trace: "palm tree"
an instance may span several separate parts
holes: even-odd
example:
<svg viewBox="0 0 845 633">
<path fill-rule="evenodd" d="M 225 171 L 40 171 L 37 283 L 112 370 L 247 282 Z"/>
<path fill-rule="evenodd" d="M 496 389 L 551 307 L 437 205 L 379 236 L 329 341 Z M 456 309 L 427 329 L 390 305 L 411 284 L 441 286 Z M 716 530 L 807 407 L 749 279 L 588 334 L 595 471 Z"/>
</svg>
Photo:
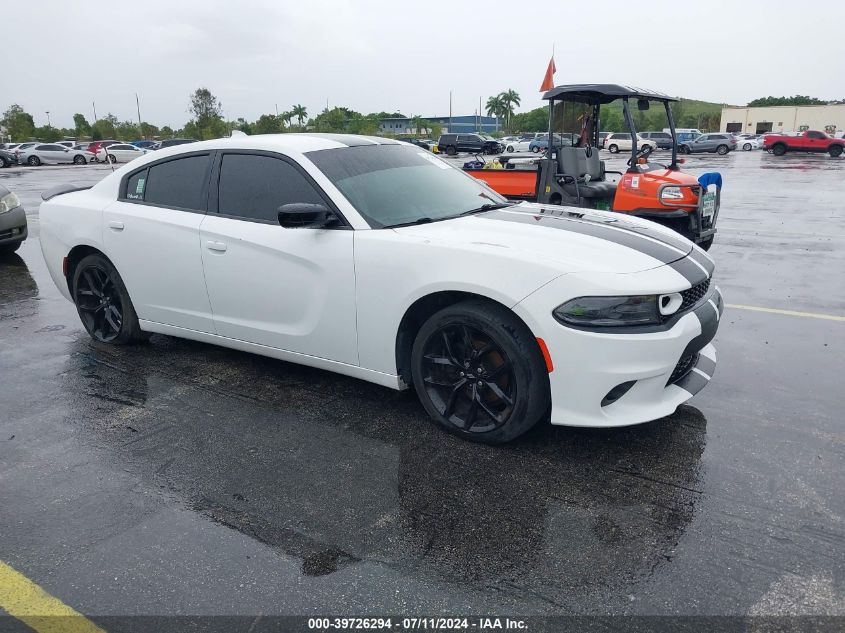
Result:
<svg viewBox="0 0 845 633">
<path fill-rule="evenodd" d="M 502 95 L 496 95 L 488 98 L 488 99 L 485 105 L 486 111 L 488 116 L 493 116 L 497 117 L 497 132 L 498 130 L 498 118 L 506 112 L 506 105 L 502 99 Z"/>
<path fill-rule="evenodd" d="M 513 116 L 515 107 L 521 105 L 521 99 L 518 93 L 512 89 L 508 89 L 500 94 L 499 97 L 503 104 L 507 119 L 506 127 L 510 128 L 511 117 Z"/>
<path fill-rule="evenodd" d="M 290 128 L 292 120 L 295 115 L 292 111 L 285 111 L 279 115 L 281 119 L 285 122 L 288 128 Z"/>
<path fill-rule="evenodd" d="M 305 106 L 298 104 L 294 105 L 291 111 L 292 115 L 297 118 L 300 127 L 302 127 L 305 119 L 307 118 L 307 111 Z"/>
<path fill-rule="evenodd" d="M 427 133 L 427 127 L 428 122 L 419 115 L 413 115 L 411 122 L 412 127 L 415 131 L 415 135 L 418 136 L 421 134 Z M 422 131 L 425 130 L 425 132 Z"/>
</svg>

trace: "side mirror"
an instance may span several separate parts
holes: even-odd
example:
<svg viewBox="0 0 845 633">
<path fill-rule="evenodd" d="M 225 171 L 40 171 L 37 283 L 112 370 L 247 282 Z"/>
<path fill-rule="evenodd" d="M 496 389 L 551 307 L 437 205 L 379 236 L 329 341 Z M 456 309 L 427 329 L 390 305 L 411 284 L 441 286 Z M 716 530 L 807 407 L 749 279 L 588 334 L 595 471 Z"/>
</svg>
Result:
<svg viewBox="0 0 845 633">
<path fill-rule="evenodd" d="M 650 103 L 648 99 L 638 99 L 637 103 L 637 107 L 639 111 L 643 111 L 651 109 L 650 108 Z"/>
<path fill-rule="evenodd" d="M 338 223 L 338 219 L 324 204 L 300 203 L 291 203 L 283 205 L 278 208 L 278 220 L 280 225 L 285 228 L 326 228 Z"/>
</svg>

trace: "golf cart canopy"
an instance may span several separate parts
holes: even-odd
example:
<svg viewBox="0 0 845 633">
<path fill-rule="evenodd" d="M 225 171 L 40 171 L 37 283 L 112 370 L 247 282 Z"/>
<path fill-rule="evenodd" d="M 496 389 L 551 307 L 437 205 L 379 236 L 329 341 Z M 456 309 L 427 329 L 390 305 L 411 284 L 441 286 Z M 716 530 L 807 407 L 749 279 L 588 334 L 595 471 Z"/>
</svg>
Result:
<svg viewBox="0 0 845 633">
<path fill-rule="evenodd" d="M 677 100 L 665 94 L 633 87 L 614 84 L 577 84 L 557 86 L 546 92 L 542 98 L 546 100 L 560 100 L 585 103 L 594 105 L 610 103 L 622 97 L 653 100 L 664 102 L 676 101 Z"/>
</svg>

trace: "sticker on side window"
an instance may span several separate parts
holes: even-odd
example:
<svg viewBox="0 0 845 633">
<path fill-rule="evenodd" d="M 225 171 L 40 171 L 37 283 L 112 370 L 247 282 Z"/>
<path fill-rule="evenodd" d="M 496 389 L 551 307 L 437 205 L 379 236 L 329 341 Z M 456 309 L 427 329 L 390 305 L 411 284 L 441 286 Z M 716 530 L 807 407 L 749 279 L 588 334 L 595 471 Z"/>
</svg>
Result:
<svg viewBox="0 0 845 633">
<path fill-rule="evenodd" d="M 136 186 L 136 190 L 135 193 L 138 194 L 143 194 L 145 181 L 145 178 L 139 178 Z"/>
<path fill-rule="evenodd" d="M 417 152 L 417 154 L 430 162 L 436 166 L 442 169 L 450 169 L 450 165 L 446 164 L 445 162 L 431 154 L 424 152 Z"/>
</svg>

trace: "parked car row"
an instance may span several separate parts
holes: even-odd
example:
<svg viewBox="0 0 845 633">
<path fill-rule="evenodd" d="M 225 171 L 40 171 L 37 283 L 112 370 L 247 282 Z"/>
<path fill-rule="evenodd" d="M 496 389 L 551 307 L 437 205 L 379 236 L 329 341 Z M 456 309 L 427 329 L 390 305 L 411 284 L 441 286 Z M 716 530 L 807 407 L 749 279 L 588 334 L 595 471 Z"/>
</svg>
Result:
<svg viewBox="0 0 845 633">
<path fill-rule="evenodd" d="M 125 143 L 114 139 L 77 143 L 73 141 L 59 141 L 52 143 L 31 142 L 4 144 L 0 149 L 0 166 L 7 167 L 15 164 L 37 166 L 44 164 L 61 164 L 65 163 L 83 165 L 92 162 L 102 162 L 121 163 L 128 162 L 149 152 L 161 148 L 195 142 L 195 139 L 167 139 L 159 142 L 147 141 L 137 141 L 133 143 Z"/>
</svg>

